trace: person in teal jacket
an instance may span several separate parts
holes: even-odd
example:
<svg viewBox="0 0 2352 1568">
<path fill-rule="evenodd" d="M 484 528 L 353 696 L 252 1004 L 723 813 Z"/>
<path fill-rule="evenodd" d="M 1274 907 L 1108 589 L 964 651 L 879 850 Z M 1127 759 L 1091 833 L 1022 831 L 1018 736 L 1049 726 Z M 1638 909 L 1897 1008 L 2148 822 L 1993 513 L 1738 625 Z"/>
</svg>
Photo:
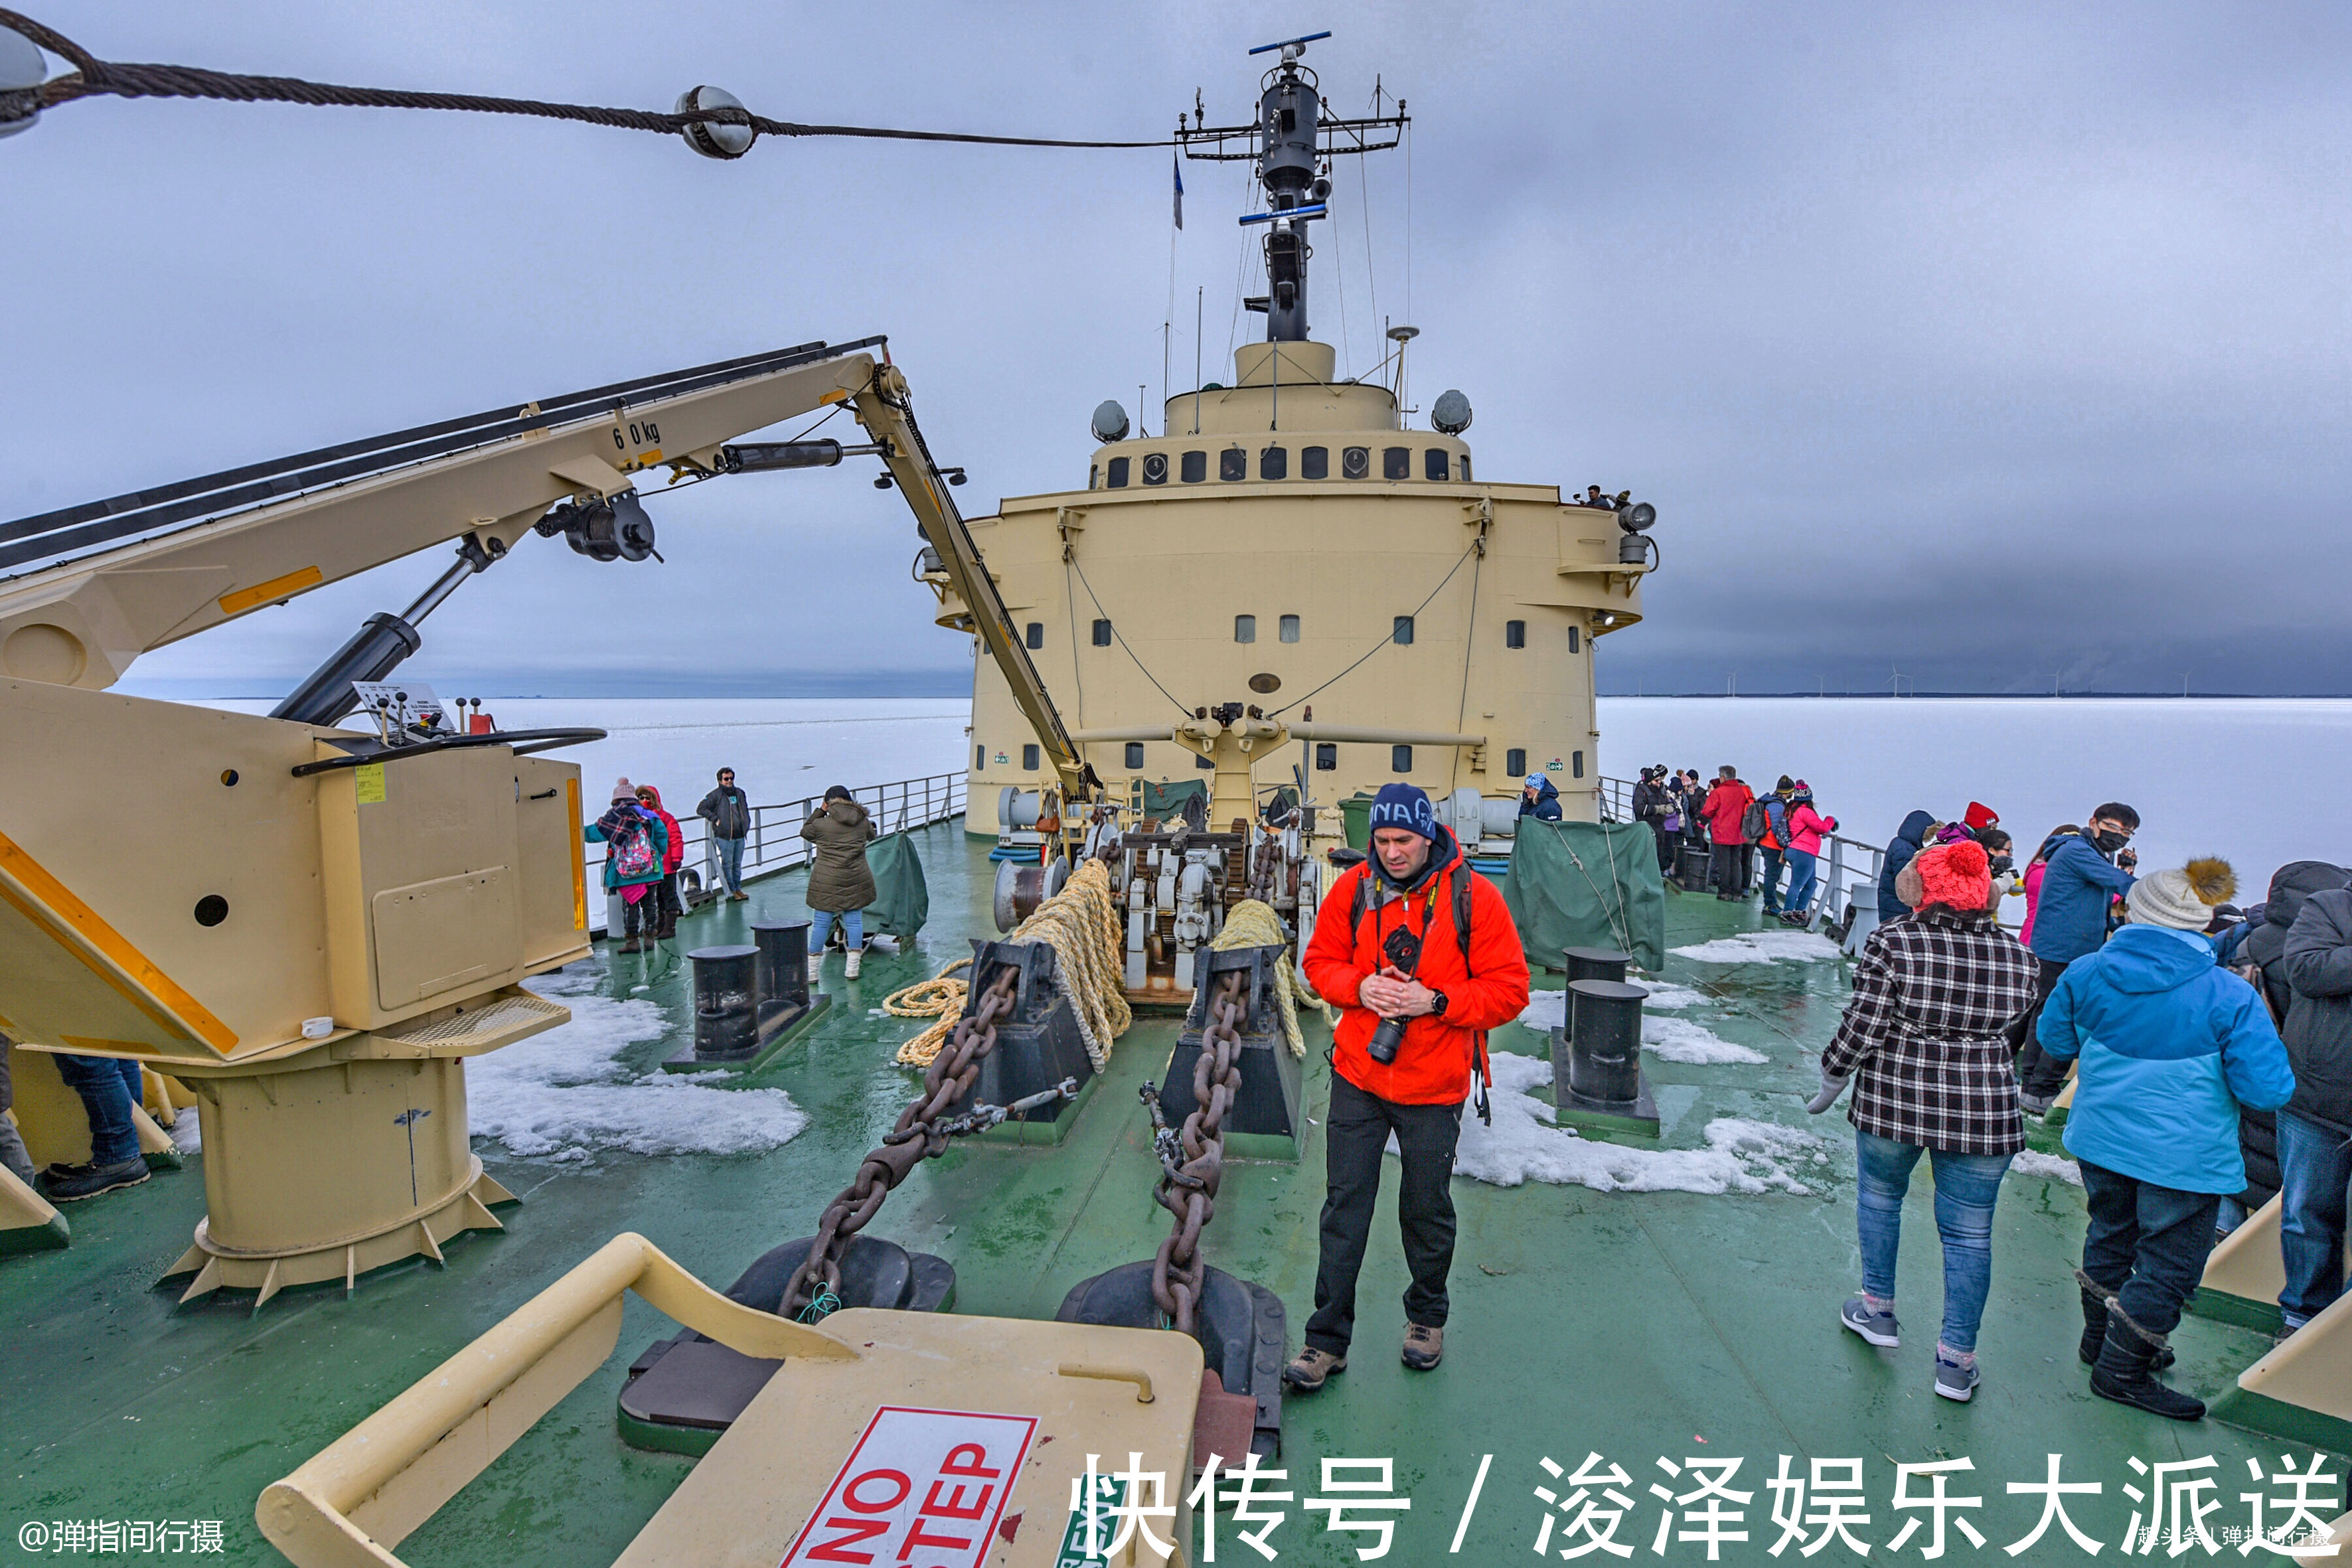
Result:
<svg viewBox="0 0 2352 1568">
<path fill-rule="evenodd" d="M 2063 1142 L 2080 1165 L 2090 1214 L 2081 1276 L 2085 1327 L 2080 1354 L 2094 1364 L 2091 1388 L 2104 1397 L 2181 1421 L 2202 1418 L 2203 1404 L 2160 1383 L 2153 1373 L 2171 1360 L 2165 1342 L 2204 1270 L 2221 1200 L 2243 1189 L 2245 1178 L 2239 1141 L 2239 1110 L 2275 1110 L 2293 1097 L 2295 1079 L 2263 998 L 2241 978 L 2220 968 L 2203 931 L 2214 909 L 2235 892 L 2235 877 L 2224 860 L 2199 859 L 2136 881 L 2126 899 L 2129 921 L 2097 951 L 2069 964 L 2041 1014 L 2036 1037 L 2051 1058 L 2078 1059 L 2077 1084 Z"/>
<path fill-rule="evenodd" d="M 583 827 L 584 841 L 613 844 L 604 866 L 603 885 L 607 893 L 620 892 L 624 900 L 624 942 L 619 951 L 632 953 L 652 949 L 661 919 L 657 885 L 662 881 L 670 837 L 661 817 L 642 806 L 629 780 L 623 776 L 616 784 L 606 814 Z M 649 865 L 625 876 L 619 867 L 628 839 L 642 833 L 651 850 Z"/>
</svg>

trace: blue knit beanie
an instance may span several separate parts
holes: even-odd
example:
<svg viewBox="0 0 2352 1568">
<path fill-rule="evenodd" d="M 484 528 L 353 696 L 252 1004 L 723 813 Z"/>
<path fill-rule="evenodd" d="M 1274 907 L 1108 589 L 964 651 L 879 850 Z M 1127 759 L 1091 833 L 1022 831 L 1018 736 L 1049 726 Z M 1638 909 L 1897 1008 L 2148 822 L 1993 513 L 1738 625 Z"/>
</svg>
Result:
<svg viewBox="0 0 2352 1568">
<path fill-rule="evenodd" d="M 1392 783 L 1381 786 L 1369 812 L 1369 829 L 1402 828 L 1433 840 L 1437 831 L 1433 805 L 1424 791 L 1409 784 Z"/>
</svg>

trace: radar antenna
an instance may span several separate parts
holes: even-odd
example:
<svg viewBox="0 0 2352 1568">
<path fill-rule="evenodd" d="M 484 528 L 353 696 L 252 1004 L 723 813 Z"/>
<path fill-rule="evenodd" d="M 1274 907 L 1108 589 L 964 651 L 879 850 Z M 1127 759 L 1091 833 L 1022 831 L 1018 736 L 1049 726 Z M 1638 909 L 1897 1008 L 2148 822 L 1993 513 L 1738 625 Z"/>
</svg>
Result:
<svg viewBox="0 0 2352 1568">
<path fill-rule="evenodd" d="M 1307 264 L 1312 253 L 1304 225 L 1328 215 L 1330 160 L 1338 155 L 1363 153 L 1395 148 L 1409 120 L 1404 100 L 1398 99 L 1395 113 L 1351 119 L 1330 116 L 1315 73 L 1299 63 L 1308 44 L 1332 37 L 1328 30 L 1253 47 L 1250 56 L 1278 52 L 1280 62 L 1262 78 L 1257 118 L 1250 124 L 1203 128 L 1197 107 L 1192 129 L 1180 128 L 1175 140 L 1189 160 L 1255 161 L 1267 210 L 1241 217 L 1243 226 L 1266 225 L 1264 249 L 1268 293 L 1244 300 L 1248 308 L 1266 313 L 1268 342 L 1299 342 L 1307 338 Z"/>
</svg>

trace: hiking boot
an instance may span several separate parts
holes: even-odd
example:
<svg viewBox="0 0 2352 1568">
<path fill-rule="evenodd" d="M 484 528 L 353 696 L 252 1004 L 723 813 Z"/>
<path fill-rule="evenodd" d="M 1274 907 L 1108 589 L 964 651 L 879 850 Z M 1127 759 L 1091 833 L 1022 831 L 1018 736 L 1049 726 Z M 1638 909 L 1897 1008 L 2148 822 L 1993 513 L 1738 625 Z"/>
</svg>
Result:
<svg viewBox="0 0 2352 1568">
<path fill-rule="evenodd" d="M 2151 1375 L 2156 1350 L 2123 1324 L 2111 1321 L 2091 1375 L 2091 1390 L 2102 1397 L 2177 1421 L 2195 1421 L 2203 1418 L 2206 1409 L 2202 1401 L 2171 1388 Z"/>
<path fill-rule="evenodd" d="M 2054 1103 L 2055 1095 L 2040 1095 L 2021 1091 L 2019 1098 L 2021 1108 L 2024 1113 L 2038 1118 L 2044 1118 Z"/>
<path fill-rule="evenodd" d="M 2085 1328 L 2078 1347 L 2078 1357 L 2084 1365 L 2095 1365 L 2105 1340 L 2109 1313 L 2102 1299 L 2084 1290 L 2082 1300 Z M 2152 1371 L 2162 1372 L 2175 1363 L 2175 1352 L 2168 1346 L 2157 1352 L 2150 1364 Z"/>
<path fill-rule="evenodd" d="M 738 889 L 728 896 L 731 901 L 749 901 L 749 895 Z"/>
<path fill-rule="evenodd" d="M 1842 1306 L 1840 1315 L 1842 1325 L 1873 1345 L 1883 1348 L 1899 1347 L 1899 1325 L 1893 1311 L 1872 1311 L 1864 1296 L 1856 1296 L 1847 1300 Z"/>
<path fill-rule="evenodd" d="M 1328 1375 L 1344 1371 L 1347 1365 L 1345 1355 L 1335 1355 L 1314 1346 L 1307 1346 L 1285 1368 L 1281 1375 L 1283 1384 L 1298 1393 L 1312 1393 L 1321 1388 Z"/>
<path fill-rule="evenodd" d="M 1433 1370 L 1441 1363 L 1443 1355 L 1444 1329 L 1440 1327 L 1409 1324 L 1405 1332 L 1401 1352 L 1401 1359 L 1406 1367 L 1422 1371 Z"/>
<path fill-rule="evenodd" d="M 134 1156 L 129 1160 L 108 1165 L 85 1164 L 51 1166 L 45 1174 L 44 1184 L 48 1200 L 57 1203 L 78 1201 L 122 1188 L 137 1185 L 150 1179 L 150 1172 L 142 1156 Z"/>
<path fill-rule="evenodd" d="M 1964 1367 L 1958 1363 L 1948 1360 L 1939 1350 L 1936 1358 L 1934 1391 L 1938 1396 L 1962 1403 L 1971 1400 L 1979 1381 L 1979 1371 L 1973 1363 Z"/>
</svg>

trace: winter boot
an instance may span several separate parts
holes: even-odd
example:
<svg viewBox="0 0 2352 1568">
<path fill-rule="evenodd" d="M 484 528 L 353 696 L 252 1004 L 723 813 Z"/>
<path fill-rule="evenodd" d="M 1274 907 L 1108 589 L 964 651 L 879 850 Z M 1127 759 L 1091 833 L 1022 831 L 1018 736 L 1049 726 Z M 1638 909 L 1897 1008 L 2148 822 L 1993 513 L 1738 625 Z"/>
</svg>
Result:
<svg viewBox="0 0 2352 1568">
<path fill-rule="evenodd" d="M 2094 1394 L 2176 1421 L 2195 1421 L 2203 1418 L 2206 1407 L 2201 1401 L 2170 1388 L 2152 1376 L 2152 1365 L 2156 1350 L 2121 1321 L 2110 1321 L 2090 1379 Z"/>
<path fill-rule="evenodd" d="M 859 977 L 862 955 L 862 948 L 847 951 L 845 961 L 845 978 L 848 980 L 855 980 Z"/>
<path fill-rule="evenodd" d="M 2078 1357 L 2084 1365 L 2095 1365 L 2105 1336 L 2109 1314 L 2103 1299 L 2084 1289 L 2081 1294 L 2085 1328 L 2078 1348 Z M 2175 1353 L 2168 1345 L 2157 1352 L 2149 1365 L 2152 1372 L 2162 1372 L 2175 1363 Z"/>
</svg>

